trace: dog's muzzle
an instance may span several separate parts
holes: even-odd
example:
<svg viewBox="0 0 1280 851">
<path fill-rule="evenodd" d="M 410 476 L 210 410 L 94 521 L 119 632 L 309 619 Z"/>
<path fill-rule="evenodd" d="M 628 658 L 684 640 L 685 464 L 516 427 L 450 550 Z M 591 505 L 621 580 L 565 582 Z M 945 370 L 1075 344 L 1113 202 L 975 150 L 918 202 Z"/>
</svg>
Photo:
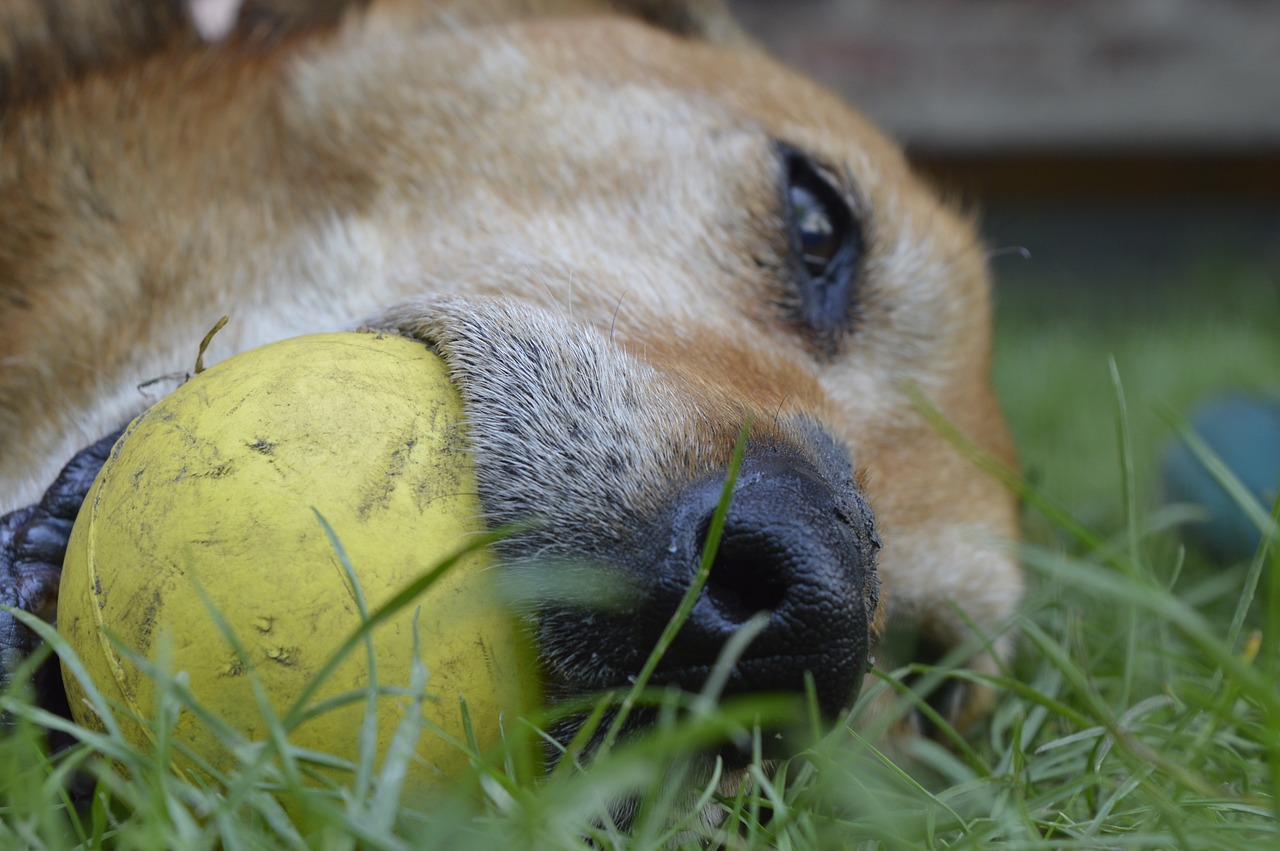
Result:
<svg viewBox="0 0 1280 851">
<path fill-rule="evenodd" d="M 875 603 L 874 553 L 878 546 L 869 507 L 856 491 L 839 492 L 810 463 L 790 451 L 755 451 L 744 460 L 708 580 L 675 642 L 663 658 L 657 680 L 697 690 L 728 639 L 758 612 L 767 617 L 766 625 L 734 666 L 725 693 L 804 691 L 806 675 L 813 678 L 820 710 L 834 718 L 856 695 L 866 669 Z M 682 493 L 675 506 L 665 556 L 661 559 L 641 623 L 659 631 L 689 584 L 700 559 L 724 482 L 713 478 Z"/>
<path fill-rule="evenodd" d="M 654 680 L 693 691 L 700 688 L 730 637 L 758 612 L 766 616 L 765 626 L 733 666 L 725 691 L 729 695 L 756 692 L 804 692 L 807 676 L 813 679 L 820 709 L 828 717 L 836 717 L 855 698 L 866 670 L 877 592 L 873 561 L 879 545 L 869 507 L 850 482 L 834 483 L 792 449 L 753 449 L 744 460 L 707 581 L 688 618 L 662 661 Z M 723 487 L 723 477 L 714 477 L 686 489 L 675 502 L 667 531 L 654 537 L 665 544 L 655 556 L 656 572 L 636 621 L 638 646 L 652 646 L 694 577 Z"/>
<path fill-rule="evenodd" d="M 718 663 L 729 639 L 756 615 L 763 613 L 764 626 L 732 665 L 721 696 L 767 693 L 805 694 L 811 677 L 820 712 L 830 721 L 850 707 L 867 670 L 879 590 L 874 564 L 880 544 L 870 509 L 857 489 L 843 451 L 823 433 L 816 448 L 807 440 L 804 454 L 791 447 L 751 446 L 742 464 L 707 582 L 650 681 L 653 686 L 672 685 L 689 692 L 700 692 Z M 563 648 L 567 640 L 590 651 L 591 687 L 626 688 L 643 665 L 695 579 L 725 482 L 724 474 L 707 477 L 679 490 L 661 513 L 642 524 L 626 546 L 610 554 L 611 569 L 624 571 L 633 589 L 625 606 L 612 610 L 543 610 L 542 638 Z M 561 684 L 569 694 L 588 684 L 580 681 Z"/>
<path fill-rule="evenodd" d="M 431 341 L 447 358 L 466 407 L 481 501 L 491 525 L 522 524 L 527 528 L 498 543 L 504 581 L 535 632 L 547 697 L 554 701 L 631 688 L 694 582 L 727 477 L 725 453 L 741 423 L 724 422 L 707 431 L 706 411 L 685 381 L 675 380 L 592 327 L 568 323 L 558 314 L 503 299 L 440 299 L 413 303 L 387 318 L 389 326 Z M 727 642 L 760 612 L 765 624 L 733 662 L 722 694 L 805 693 L 812 679 L 820 712 L 833 719 L 853 702 L 866 671 L 879 596 L 874 561 L 880 546 L 870 508 L 858 490 L 848 449 L 806 414 L 782 414 L 753 426 L 707 582 L 649 683 L 700 692 L 724 655 Z"/>
</svg>

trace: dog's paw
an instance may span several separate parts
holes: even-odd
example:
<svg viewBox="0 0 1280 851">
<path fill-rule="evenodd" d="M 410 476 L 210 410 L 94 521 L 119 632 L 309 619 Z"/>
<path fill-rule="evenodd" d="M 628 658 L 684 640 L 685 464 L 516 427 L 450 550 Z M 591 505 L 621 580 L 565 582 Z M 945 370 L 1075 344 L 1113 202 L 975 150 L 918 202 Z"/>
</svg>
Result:
<svg viewBox="0 0 1280 851">
<path fill-rule="evenodd" d="M 0 604 L 17 608 L 52 621 L 55 612 L 62 565 L 74 520 L 96 476 L 123 430 L 119 430 L 79 452 L 64 468 L 38 504 L 23 508 L 0 517 Z M 12 672 L 34 649 L 38 639 L 9 612 L 0 611 L 0 691 L 8 685 Z M 49 678 L 41 677 L 36 682 L 47 682 Z M 42 704 L 46 702 L 46 695 L 40 694 Z"/>
</svg>

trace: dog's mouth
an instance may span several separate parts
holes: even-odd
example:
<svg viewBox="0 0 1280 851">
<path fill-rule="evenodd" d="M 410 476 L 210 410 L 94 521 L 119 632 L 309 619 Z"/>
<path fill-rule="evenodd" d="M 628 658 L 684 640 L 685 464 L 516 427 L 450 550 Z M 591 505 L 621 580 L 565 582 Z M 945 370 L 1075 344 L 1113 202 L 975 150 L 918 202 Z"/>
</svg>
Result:
<svg viewBox="0 0 1280 851">
<path fill-rule="evenodd" d="M 751 696 L 803 698 L 827 721 L 840 717 L 856 696 L 868 666 L 878 599 L 875 559 L 880 545 L 871 511 L 857 486 L 847 449 L 805 415 L 776 416 L 751 432 L 733 488 L 726 488 L 727 470 L 741 421 L 708 426 L 709 415 L 685 389 L 589 327 L 573 326 L 540 310 L 498 300 L 445 301 L 413 310 L 412 334 L 431 340 L 448 361 L 466 407 L 480 496 L 489 524 L 524 526 L 497 545 L 505 578 L 537 641 L 547 699 L 556 704 L 602 693 L 624 694 L 642 687 L 726 700 Z M 780 719 L 764 719 L 762 740 L 774 756 L 790 741 Z M 720 741 L 708 748 L 736 765 L 754 749 L 740 741 Z M 653 726 L 653 713 L 638 708 L 621 725 L 627 733 Z M 566 747 L 581 730 L 576 715 L 553 732 Z M 704 557 L 714 553 L 703 586 L 692 593 Z M 722 528 L 712 533 L 718 507 L 722 509 Z M 708 432 L 723 436 L 712 446 Z"/>
<path fill-rule="evenodd" d="M 592 539 L 590 558 L 601 565 L 599 587 L 623 590 L 603 605 L 540 600 L 531 611 L 550 699 L 569 701 L 594 692 L 626 695 L 638 684 L 654 690 L 671 689 L 706 700 L 754 703 L 761 713 L 704 750 L 731 768 L 741 768 L 754 758 L 777 759 L 795 751 L 796 729 L 815 714 L 830 723 L 845 714 L 866 674 L 877 595 L 873 561 L 878 544 L 865 502 L 853 490 L 839 495 L 809 462 L 777 447 L 749 447 L 718 540 L 706 539 L 707 522 L 719 504 L 724 479 L 713 477 L 681 490 L 656 518 L 637 519 L 633 529 L 618 537 Z M 528 554 L 548 551 L 549 536 L 534 534 L 509 541 L 503 550 L 511 577 L 549 569 Z M 633 711 L 626 728 L 632 732 L 652 728 L 660 710 Z M 705 583 L 693 598 L 691 589 L 704 554 L 713 556 Z M 578 734 L 579 717 L 555 732 L 563 744 Z"/>
</svg>

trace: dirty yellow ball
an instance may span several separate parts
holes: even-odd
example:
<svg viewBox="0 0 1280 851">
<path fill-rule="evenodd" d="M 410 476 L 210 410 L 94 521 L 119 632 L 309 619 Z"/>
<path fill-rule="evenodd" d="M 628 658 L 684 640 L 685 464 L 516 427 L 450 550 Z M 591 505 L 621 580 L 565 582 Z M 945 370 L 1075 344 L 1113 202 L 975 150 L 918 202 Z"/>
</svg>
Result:
<svg viewBox="0 0 1280 851">
<path fill-rule="evenodd" d="M 343 333 L 294 338 L 240 354 L 199 374 L 131 423 L 103 467 L 76 521 L 64 569 L 57 621 L 131 740 L 148 747 L 155 732 L 127 719 L 154 715 L 156 686 L 109 637 L 149 660 L 167 645 L 172 672 L 183 675 L 198 702 L 255 742 L 268 736 L 250 681 L 259 679 L 274 713 L 283 716 L 362 621 L 356 592 L 320 517 L 328 523 L 345 551 L 369 612 L 472 540 L 483 529 L 459 397 L 442 361 L 422 344 L 393 336 Z M 384 688 L 409 688 L 416 626 L 419 655 L 427 669 L 425 722 L 410 776 L 411 785 L 429 789 L 466 770 L 468 755 L 446 739 L 466 741 L 460 697 L 482 748 L 537 699 L 534 673 L 515 618 L 498 602 L 486 552 L 466 557 L 401 612 L 373 629 L 377 683 Z M 357 700 L 307 719 L 289 736 L 292 744 L 355 761 L 366 702 Z M 175 737 L 220 771 L 238 760 L 207 724 L 185 709 L 177 721 Z M 350 653 L 309 702 L 314 705 L 369 687 L 369 655 L 363 643 Z M 378 698 L 378 759 L 413 701 L 402 693 Z M 77 722 L 102 727 L 75 678 L 63 671 Z M 217 627 L 216 610 L 244 650 L 240 653 Z"/>
</svg>

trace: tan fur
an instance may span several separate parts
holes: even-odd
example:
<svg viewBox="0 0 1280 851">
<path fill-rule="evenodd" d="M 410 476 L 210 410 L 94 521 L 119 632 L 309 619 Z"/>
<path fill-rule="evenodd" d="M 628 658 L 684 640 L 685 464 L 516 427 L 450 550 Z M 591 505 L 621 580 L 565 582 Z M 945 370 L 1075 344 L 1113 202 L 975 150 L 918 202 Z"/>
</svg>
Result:
<svg viewBox="0 0 1280 851">
<path fill-rule="evenodd" d="M 715 2 L 386 2 L 344 13 L 339 4 L 248 3 L 237 31 L 217 45 L 201 42 L 182 3 L 143 16 L 134 4 L 10 2 L 0 57 L 0 513 L 34 500 L 70 454 L 136 414 L 165 386 L 146 383 L 191 369 L 199 339 L 224 312 L 232 317 L 205 360 L 290 335 L 369 323 L 438 336 L 474 317 L 547 328 L 551 341 L 581 340 L 668 419 L 635 428 L 636 440 L 663 441 L 652 459 L 697 474 L 724 463 L 744 415 L 784 434 L 789 414 L 808 414 L 846 445 L 863 478 L 885 543 L 880 562 L 888 618 L 909 621 L 944 648 L 966 637 L 965 618 L 1000 633 L 1022 594 L 1020 572 L 999 542 L 1016 535 L 1013 500 L 924 423 L 910 395 L 915 386 L 983 450 L 1013 464 L 1010 442 L 988 382 L 990 324 L 985 260 L 969 224 L 945 208 L 912 174 L 897 149 L 835 97 L 754 49 Z M 866 266 L 857 328 L 826 358 L 778 317 L 775 138 L 803 148 L 850 174 L 867 218 Z M 956 716 L 982 705 L 970 693 Z"/>
</svg>

